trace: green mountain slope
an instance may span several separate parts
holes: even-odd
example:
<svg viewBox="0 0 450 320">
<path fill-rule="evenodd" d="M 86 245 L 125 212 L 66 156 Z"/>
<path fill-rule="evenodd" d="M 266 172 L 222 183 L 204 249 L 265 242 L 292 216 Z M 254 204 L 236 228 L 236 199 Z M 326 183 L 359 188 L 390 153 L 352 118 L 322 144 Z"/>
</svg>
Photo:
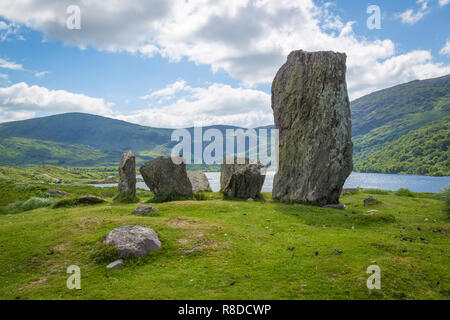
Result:
<svg viewBox="0 0 450 320">
<path fill-rule="evenodd" d="M 353 129 L 353 139 L 355 147 L 354 158 L 356 162 L 377 151 L 385 144 L 395 140 L 411 131 L 416 130 L 429 123 L 441 119 L 450 114 L 450 75 L 438 78 L 411 82 L 373 93 L 351 102 Z"/>
<path fill-rule="evenodd" d="M 6 123 L 0 125 L 0 136 L 29 138 L 34 139 L 58 142 L 69 144 L 86 145 L 103 150 L 111 150 L 118 151 L 127 149 L 138 150 L 146 149 L 150 150 L 169 141 L 171 130 L 152 128 L 94 115 L 79 113 L 66 113 L 52 116 Z"/>
<path fill-rule="evenodd" d="M 443 176 L 450 176 L 450 115 L 440 120 L 428 124 L 417 130 L 412 131 L 396 140 L 393 141 L 384 146 L 378 151 L 368 155 L 355 163 L 355 170 L 363 172 L 392 173 L 408 174 L 412 173 L 417 174 Z"/>
<path fill-rule="evenodd" d="M 67 144 L 33 139 L 12 137 L 8 138 L 0 138 L 0 165 L 20 166 L 24 166 L 48 164 L 63 166 L 75 166 L 116 165 L 121 156 L 120 152 L 108 151 L 103 151 L 88 146 Z"/>
</svg>

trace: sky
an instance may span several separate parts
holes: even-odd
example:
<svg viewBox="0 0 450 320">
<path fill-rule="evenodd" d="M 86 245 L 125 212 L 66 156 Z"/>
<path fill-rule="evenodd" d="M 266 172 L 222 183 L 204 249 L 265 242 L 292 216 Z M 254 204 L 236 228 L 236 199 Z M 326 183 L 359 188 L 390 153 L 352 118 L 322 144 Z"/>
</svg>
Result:
<svg viewBox="0 0 450 320">
<path fill-rule="evenodd" d="M 380 0 L 372 2 L 345 0 L 326 1 L 314 0 L 137 0 L 131 1 L 109 0 L 0 0 L 0 123 L 68 112 L 85 112 L 154 127 L 174 128 L 220 124 L 250 127 L 272 124 L 271 95 L 271 81 L 292 50 L 318 51 L 327 50 L 347 53 L 347 85 L 351 100 L 381 89 L 414 80 L 432 78 L 450 74 L 450 0 Z M 377 11 L 367 10 L 374 6 L 379 9 L 380 19 L 376 20 Z"/>
</svg>

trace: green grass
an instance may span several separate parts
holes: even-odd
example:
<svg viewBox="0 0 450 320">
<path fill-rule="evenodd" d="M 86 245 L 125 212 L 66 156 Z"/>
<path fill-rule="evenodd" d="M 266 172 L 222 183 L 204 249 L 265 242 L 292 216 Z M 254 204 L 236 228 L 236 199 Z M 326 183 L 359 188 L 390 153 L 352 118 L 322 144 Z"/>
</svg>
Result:
<svg viewBox="0 0 450 320">
<path fill-rule="evenodd" d="M 405 188 L 401 188 L 394 192 L 398 196 L 411 197 L 415 197 L 414 193 L 409 190 L 410 189 Z"/>
<path fill-rule="evenodd" d="M 199 201 L 191 200 L 157 203 L 159 216 L 134 216 L 130 214 L 139 204 L 114 204 L 117 188 L 96 188 L 85 186 L 62 186 L 63 190 L 75 196 L 89 193 L 107 198 L 108 202 L 100 205 L 55 208 L 47 207 L 20 213 L 7 213 L 0 216 L 0 299 L 446 299 L 450 299 L 449 272 L 449 237 L 444 231 L 450 229 L 450 221 L 441 200 L 430 194 L 417 194 L 413 197 L 398 196 L 391 192 L 375 196 L 382 202 L 365 209 L 362 202 L 368 195 L 365 191 L 341 197 L 341 202 L 349 208 L 345 211 L 295 204 L 272 203 L 270 194 L 262 194 L 263 201 L 252 202 L 223 200 L 219 193 L 205 193 L 206 200 Z M 142 225 L 155 229 L 162 243 L 162 248 L 141 259 L 126 259 L 122 269 L 106 270 L 107 263 L 117 258 L 115 250 L 101 244 L 103 238 L 114 228 L 128 225 Z M 381 267 L 381 291 L 369 291 L 366 287 L 367 267 L 374 264 Z M 66 289 L 67 269 L 71 264 L 81 267 L 81 290 Z M 8 196 L 12 203 L 21 199 L 25 201 L 49 186 L 40 185 L 38 190 L 25 188 L 20 191 L 10 184 L 15 196 Z M 139 190 L 138 195 L 145 202 L 151 195 L 148 191 Z M 195 254 L 186 255 L 185 251 L 200 248 Z M 1 188 L 0 197 L 8 193 L 8 188 Z"/>
<path fill-rule="evenodd" d="M 8 180 L 16 183 L 18 182 L 26 184 L 47 183 L 52 183 L 56 180 L 62 180 L 62 184 L 84 183 L 82 184 L 107 183 L 117 182 L 117 178 L 108 178 L 112 174 L 109 172 L 97 172 L 81 169 L 68 169 L 61 167 L 46 165 L 23 168 L 17 168 L 2 166 L 0 166 L 0 180 Z M 53 188 L 59 188 L 58 184 Z"/>
</svg>

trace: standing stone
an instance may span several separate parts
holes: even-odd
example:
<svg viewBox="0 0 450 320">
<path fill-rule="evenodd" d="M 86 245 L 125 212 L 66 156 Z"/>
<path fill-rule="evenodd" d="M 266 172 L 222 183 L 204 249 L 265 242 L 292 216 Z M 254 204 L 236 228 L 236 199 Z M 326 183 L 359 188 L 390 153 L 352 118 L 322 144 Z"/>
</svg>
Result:
<svg viewBox="0 0 450 320">
<path fill-rule="evenodd" d="M 273 199 L 283 201 L 297 201 L 322 205 L 331 204 L 337 204 L 345 181 L 351 172 L 353 167 L 352 159 L 353 147 L 351 139 L 351 116 L 345 76 L 346 72 L 346 55 L 342 53 L 328 52 L 316 52 L 312 53 L 299 50 L 289 54 L 287 61 L 278 72 L 273 82 L 272 89 L 272 106 L 276 128 L 279 129 L 279 167 L 274 179 Z"/>
<path fill-rule="evenodd" d="M 195 193 L 199 191 L 211 192 L 212 190 L 209 183 L 208 179 L 204 173 L 200 172 L 196 172 L 188 171 L 187 174 L 190 181 L 192 185 L 193 193 Z"/>
<path fill-rule="evenodd" d="M 235 198 L 252 199 L 258 198 L 264 183 L 265 177 L 265 171 L 266 167 L 260 163 L 251 164 L 248 158 L 240 162 L 246 162 L 240 165 L 236 158 L 233 164 L 227 164 L 225 158 L 221 168 L 221 189 L 224 195 Z"/>
<path fill-rule="evenodd" d="M 136 177 L 135 158 L 135 154 L 131 151 L 125 151 L 121 159 L 119 167 L 119 177 L 118 190 L 120 194 L 124 194 L 129 196 L 135 199 L 136 193 Z"/>
<path fill-rule="evenodd" d="M 149 161 L 140 168 L 140 172 L 146 184 L 155 195 L 171 195 L 185 197 L 193 197 L 192 189 L 192 185 L 186 173 L 186 165 L 184 159 L 181 157 L 176 157 L 173 162 L 171 157 L 159 157 L 159 158 Z"/>
</svg>

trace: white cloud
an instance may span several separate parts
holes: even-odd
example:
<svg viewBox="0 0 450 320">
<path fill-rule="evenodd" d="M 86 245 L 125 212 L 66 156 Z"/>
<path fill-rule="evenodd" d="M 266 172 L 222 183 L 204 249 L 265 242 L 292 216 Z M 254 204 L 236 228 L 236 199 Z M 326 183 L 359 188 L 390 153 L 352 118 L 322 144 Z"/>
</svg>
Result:
<svg viewBox="0 0 450 320">
<path fill-rule="evenodd" d="M 36 72 L 34 75 L 37 77 L 42 77 L 50 73 L 47 71 L 43 71 L 41 72 Z"/>
<path fill-rule="evenodd" d="M 5 41 L 9 39 L 10 37 L 14 37 L 20 40 L 24 40 L 24 37 L 18 33 L 20 28 L 20 27 L 13 23 L 7 23 L 4 21 L 0 21 L 0 41 Z"/>
<path fill-rule="evenodd" d="M 450 3 L 450 0 L 439 0 L 439 4 L 440 6 L 444 6 Z"/>
<path fill-rule="evenodd" d="M 0 16 L 42 32 L 47 37 L 61 40 L 65 43 L 83 48 L 91 46 L 100 50 L 129 52 L 144 57 L 151 57 L 158 54 L 172 61 L 178 61 L 183 58 L 198 64 L 210 65 L 213 71 L 223 70 L 248 88 L 272 82 L 276 72 L 285 61 L 288 54 L 293 50 L 301 49 L 309 51 L 330 50 L 347 53 L 348 86 L 351 99 L 387 87 L 412 80 L 449 74 L 449 66 L 434 62 L 430 51 L 413 51 L 400 54 L 396 52 L 396 46 L 392 40 L 384 39 L 371 41 L 357 36 L 353 30 L 354 21 L 345 21 L 333 12 L 334 6 L 326 2 L 321 8 L 312 0 L 200 0 L 196 1 L 174 0 L 144 0 L 129 2 L 113 0 L 106 5 L 100 0 L 81 1 L 69 0 L 52 1 L 46 0 L 2 0 Z M 221 85 L 205 88 L 191 88 L 179 80 L 173 85 L 156 92 L 151 92 L 141 98 L 148 100 L 154 105 L 162 105 L 168 117 L 154 107 L 149 112 L 139 111 L 146 118 L 139 118 L 138 113 L 128 118 L 136 122 L 170 124 L 174 126 L 183 126 L 196 117 L 182 117 L 175 112 L 170 111 L 169 107 L 181 112 L 180 105 L 194 109 L 213 98 L 206 99 L 206 93 L 219 91 L 231 94 L 250 89 L 226 88 Z M 77 3 L 81 8 L 81 30 L 67 30 L 66 25 L 66 7 Z M 214 104 L 209 104 L 210 111 L 204 111 L 219 123 L 238 124 L 245 122 L 245 116 L 214 114 Z M 418 0 L 418 9 L 405 16 L 412 21 L 418 19 L 414 16 L 419 12 L 428 13 L 428 0 Z M 223 100 L 235 103 L 237 107 L 248 103 L 244 96 L 238 95 Z M 244 114 L 252 118 L 247 122 L 252 123 L 258 119 L 265 120 L 261 115 L 255 116 L 250 112 Z M 151 112 L 158 114 L 160 118 L 152 117 Z M 200 92 L 206 92 L 204 96 L 197 96 Z"/>
<path fill-rule="evenodd" d="M 0 68 L 2 68 L 14 70 L 23 70 L 23 66 L 20 64 L 19 64 L 5 60 L 0 58 Z"/>
<path fill-rule="evenodd" d="M 397 14 L 397 18 L 401 19 L 402 23 L 407 24 L 414 24 L 423 19 L 426 15 L 430 13 L 428 9 L 428 4 L 429 0 L 418 0 L 417 3 L 420 7 L 415 13 L 413 9 L 408 9 L 401 13 Z"/>
<path fill-rule="evenodd" d="M 7 80 L 8 80 L 8 75 L 6 74 L 0 73 L 0 79 Z"/>
<path fill-rule="evenodd" d="M 450 42 L 448 39 L 444 47 L 440 50 L 440 54 L 445 55 L 446 55 L 450 56 Z"/>
<path fill-rule="evenodd" d="M 139 98 L 146 100 L 156 97 L 170 98 L 172 96 L 179 91 L 188 90 L 192 89 L 188 86 L 186 86 L 186 82 L 183 80 L 179 80 L 174 83 L 166 86 L 165 88 L 148 94 Z"/>
<path fill-rule="evenodd" d="M 62 90 L 50 90 L 44 87 L 34 85 L 30 86 L 23 82 L 9 86 L 0 88 L 0 121 L 9 121 L 33 117 L 37 112 L 48 113 L 83 112 L 108 116 L 113 116 L 111 108 L 114 104 L 105 102 L 104 99 L 85 96 L 87 95 L 73 93 Z"/>
<path fill-rule="evenodd" d="M 270 102 L 271 98 L 269 94 L 255 89 L 235 88 L 228 85 L 217 83 L 212 84 L 205 88 L 198 88 L 186 86 L 184 81 L 180 80 L 155 93 L 154 97 L 164 96 L 172 101 L 162 106 L 148 108 L 135 111 L 128 115 L 116 115 L 116 117 L 123 120 L 155 127 L 168 127 L 173 128 L 186 127 L 190 127 L 196 124 L 205 126 L 216 124 L 231 124 L 244 127 L 254 127 L 264 124 L 269 124 L 273 123 L 273 117 Z M 179 86 L 182 82 L 183 86 Z"/>
</svg>

